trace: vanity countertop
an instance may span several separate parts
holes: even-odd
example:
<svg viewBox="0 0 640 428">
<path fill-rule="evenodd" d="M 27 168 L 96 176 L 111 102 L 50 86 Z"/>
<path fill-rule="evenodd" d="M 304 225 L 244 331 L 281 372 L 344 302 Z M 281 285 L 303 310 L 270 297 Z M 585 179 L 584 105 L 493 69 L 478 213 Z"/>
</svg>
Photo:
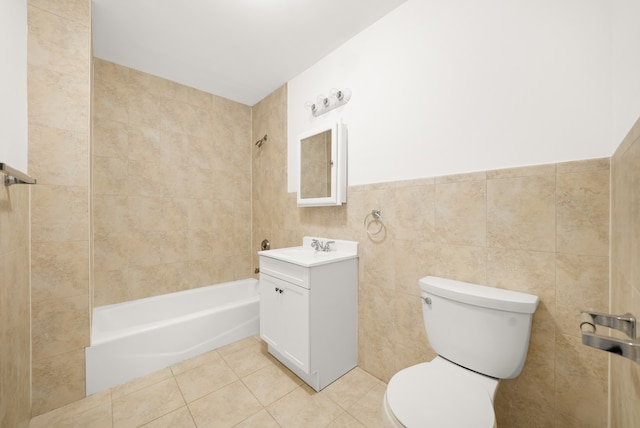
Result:
<svg viewBox="0 0 640 428">
<path fill-rule="evenodd" d="M 257 252 L 260 256 L 267 257 L 291 263 L 305 267 L 311 267 L 359 257 L 358 256 L 358 243 L 353 241 L 334 240 L 323 238 L 304 237 L 302 246 L 290 247 L 261 251 Z M 311 247 L 311 242 L 315 239 L 324 242 L 333 241 L 330 245 L 331 249 L 328 251 L 319 251 Z"/>
</svg>

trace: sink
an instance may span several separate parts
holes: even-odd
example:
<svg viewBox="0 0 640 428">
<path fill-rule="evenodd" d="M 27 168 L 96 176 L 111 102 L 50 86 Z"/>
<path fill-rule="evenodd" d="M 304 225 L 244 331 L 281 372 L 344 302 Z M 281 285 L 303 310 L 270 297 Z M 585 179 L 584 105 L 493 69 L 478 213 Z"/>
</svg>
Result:
<svg viewBox="0 0 640 428">
<path fill-rule="evenodd" d="M 259 255 L 296 264 L 302 266 L 309 267 L 358 257 L 358 243 L 353 241 L 348 241 L 324 238 L 310 237 L 303 237 L 303 246 L 281 248 L 257 252 Z M 323 242 L 334 241 L 330 251 L 318 251 L 311 247 L 311 242 L 315 239 Z"/>
</svg>

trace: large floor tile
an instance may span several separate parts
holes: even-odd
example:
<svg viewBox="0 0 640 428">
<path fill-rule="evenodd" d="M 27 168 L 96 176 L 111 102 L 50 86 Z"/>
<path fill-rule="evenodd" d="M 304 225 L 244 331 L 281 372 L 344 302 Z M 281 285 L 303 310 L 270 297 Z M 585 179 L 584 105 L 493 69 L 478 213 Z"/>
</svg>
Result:
<svg viewBox="0 0 640 428">
<path fill-rule="evenodd" d="M 183 398 L 175 379 L 172 377 L 154 385 L 142 389 L 123 396 L 113 400 L 113 427 L 117 428 L 136 427 L 152 421 L 181 407 L 186 404 Z"/>
<path fill-rule="evenodd" d="M 302 382 L 299 378 L 288 369 L 282 365 L 277 363 L 268 365 L 242 379 L 243 382 L 264 407 L 269 405 L 292 391 L 299 386 Z"/>
<path fill-rule="evenodd" d="M 211 393 L 189 404 L 189 407 L 198 428 L 204 428 L 213 427 L 218 428 L 231 427 L 245 420 L 259 412 L 263 408 L 257 400 L 245 386 L 239 380 L 217 391 Z"/>
<path fill-rule="evenodd" d="M 244 377 L 256 371 L 273 363 L 274 359 L 267 353 L 266 348 L 261 343 L 256 341 L 256 342 L 230 352 L 220 352 L 223 358 L 240 378 Z"/>
<path fill-rule="evenodd" d="M 347 409 L 361 399 L 373 388 L 381 383 L 378 379 L 370 375 L 360 368 L 356 367 L 349 372 L 338 379 L 323 390 L 322 393 L 330 398 L 344 409 Z"/>
<path fill-rule="evenodd" d="M 204 396 L 238 380 L 234 372 L 220 356 L 215 357 L 211 354 L 208 361 L 203 364 L 193 368 L 176 376 L 176 379 L 185 399 L 188 403 Z"/>
<path fill-rule="evenodd" d="M 382 406 L 386 385 L 381 382 L 375 386 L 361 399 L 352 406 L 348 411 L 352 415 L 359 421 L 367 427 L 372 428 L 382 427 Z"/>
<path fill-rule="evenodd" d="M 340 415 L 344 410 L 325 395 L 316 392 L 304 384 L 296 389 L 268 407 L 267 409 L 281 426 L 285 428 L 297 428 L 301 427 L 310 428 L 321 428 L 325 427 Z"/>
<path fill-rule="evenodd" d="M 351 415 L 349 413 L 345 412 L 335 419 L 332 423 L 327 426 L 327 428 L 366 428 L 366 426 L 361 423 Z"/>
<path fill-rule="evenodd" d="M 96 428 L 107 427 L 111 428 L 112 420 L 111 391 L 107 390 L 90 396 L 63 407 L 46 413 L 33 418 L 30 422 L 30 428 L 71 427 L 91 426 Z"/>
<path fill-rule="evenodd" d="M 280 428 L 280 426 L 268 412 L 265 408 L 254 415 L 246 419 L 240 423 L 234 426 L 234 428 Z"/>
<path fill-rule="evenodd" d="M 188 408 L 184 406 L 153 421 L 142 426 L 144 428 L 197 428 Z"/>
<path fill-rule="evenodd" d="M 124 396 L 143 389 L 161 382 L 172 377 L 172 372 L 168 369 L 163 369 L 144 376 L 140 377 L 112 388 L 112 398 L 115 400 Z"/>
</svg>

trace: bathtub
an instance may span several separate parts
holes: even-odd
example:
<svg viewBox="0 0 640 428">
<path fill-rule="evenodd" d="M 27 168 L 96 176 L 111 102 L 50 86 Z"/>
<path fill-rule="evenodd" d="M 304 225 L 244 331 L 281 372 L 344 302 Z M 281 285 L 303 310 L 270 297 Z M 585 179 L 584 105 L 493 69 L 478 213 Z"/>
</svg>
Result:
<svg viewBox="0 0 640 428">
<path fill-rule="evenodd" d="M 90 395 L 220 347 L 259 333 L 259 306 L 258 283 L 257 279 L 246 279 L 122 303 L 94 308 L 90 347 L 85 348 L 86 360 L 86 394 Z"/>
</svg>

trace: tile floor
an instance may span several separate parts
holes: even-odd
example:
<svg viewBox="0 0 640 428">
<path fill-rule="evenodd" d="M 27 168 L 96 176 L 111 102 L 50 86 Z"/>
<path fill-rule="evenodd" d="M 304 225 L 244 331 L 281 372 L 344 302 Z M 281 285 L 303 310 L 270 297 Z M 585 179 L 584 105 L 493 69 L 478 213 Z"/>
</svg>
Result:
<svg viewBox="0 0 640 428">
<path fill-rule="evenodd" d="M 354 369 L 318 393 L 305 384 L 285 367 L 267 353 L 266 346 L 256 335 L 103 392 L 98 393 L 64 407 L 31 419 L 30 428 L 72 427 L 109 428 L 138 427 L 199 427 L 286 427 L 304 428 L 321 427 L 380 427 L 380 408 L 386 384 L 359 368 Z"/>
</svg>

